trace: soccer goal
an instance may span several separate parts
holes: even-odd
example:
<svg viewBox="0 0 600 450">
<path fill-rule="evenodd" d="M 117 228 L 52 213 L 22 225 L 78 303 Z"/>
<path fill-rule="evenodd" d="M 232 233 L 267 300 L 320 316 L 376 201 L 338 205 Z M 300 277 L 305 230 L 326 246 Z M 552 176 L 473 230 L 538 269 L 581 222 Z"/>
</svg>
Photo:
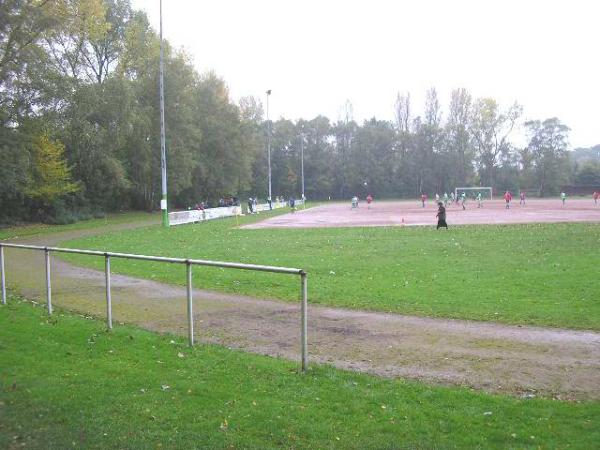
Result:
<svg viewBox="0 0 600 450">
<path fill-rule="evenodd" d="M 492 200 L 492 187 L 456 187 L 455 190 L 455 198 L 459 198 L 460 195 L 464 192 L 467 198 L 475 199 L 480 192 L 482 199 Z"/>
</svg>

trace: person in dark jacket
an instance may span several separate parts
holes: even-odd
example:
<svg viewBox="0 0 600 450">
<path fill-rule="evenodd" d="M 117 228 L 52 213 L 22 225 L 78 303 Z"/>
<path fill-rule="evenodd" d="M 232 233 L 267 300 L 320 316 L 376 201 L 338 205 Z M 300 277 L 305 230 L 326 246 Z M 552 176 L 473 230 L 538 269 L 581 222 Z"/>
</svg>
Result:
<svg viewBox="0 0 600 450">
<path fill-rule="evenodd" d="M 438 202 L 438 211 L 436 216 L 438 219 L 437 228 L 435 229 L 439 229 L 440 227 L 444 227 L 448 230 L 448 226 L 446 222 L 446 210 L 442 202 Z"/>
</svg>

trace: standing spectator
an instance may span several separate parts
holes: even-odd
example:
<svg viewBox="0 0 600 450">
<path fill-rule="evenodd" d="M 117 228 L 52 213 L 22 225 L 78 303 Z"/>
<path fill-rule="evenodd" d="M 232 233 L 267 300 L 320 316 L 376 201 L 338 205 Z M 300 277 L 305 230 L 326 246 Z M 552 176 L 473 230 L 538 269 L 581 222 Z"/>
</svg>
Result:
<svg viewBox="0 0 600 450">
<path fill-rule="evenodd" d="M 524 191 L 520 191 L 520 204 L 521 206 L 525 206 L 525 193 Z"/>
<path fill-rule="evenodd" d="M 267 200 L 267 202 L 269 206 L 269 210 L 270 210 L 274 209 L 272 207 L 272 201 L 271 197 L 268 197 Z"/>
<path fill-rule="evenodd" d="M 482 206 L 482 197 L 481 192 L 478 192 L 477 195 L 476 199 L 478 203 L 478 208 L 481 208 Z"/>
<path fill-rule="evenodd" d="M 564 208 L 565 204 L 566 201 L 567 195 L 565 192 L 561 192 L 560 197 L 562 201 L 562 205 Z"/>
<path fill-rule="evenodd" d="M 254 213 L 253 209 L 253 205 L 254 203 L 252 197 L 249 197 L 248 200 L 247 204 L 248 206 L 248 210 L 249 214 L 253 214 Z"/>
<path fill-rule="evenodd" d="M 448 229 L 448 226 L 446 220 L 446 209 L 443 204 L 442 202 L 438 202 L 438 211 L 436 216 L 438 219 L 437 225 L 436 229 L 439 229 L 441 227 Z"/>
<path fill-rule="evenodd" d="M 422 207 L 425 208 L 425 205 L 427 198 L 426 194 L 422 193 L 421 196 Z"/>
<path fill-rule="evenodd" d="M 594 191 L 593 196 L 594 202 L 596 206 L 598 204 L 598 200 L 600 197 L 600 193 L 596 191 Z"/>
</svg>

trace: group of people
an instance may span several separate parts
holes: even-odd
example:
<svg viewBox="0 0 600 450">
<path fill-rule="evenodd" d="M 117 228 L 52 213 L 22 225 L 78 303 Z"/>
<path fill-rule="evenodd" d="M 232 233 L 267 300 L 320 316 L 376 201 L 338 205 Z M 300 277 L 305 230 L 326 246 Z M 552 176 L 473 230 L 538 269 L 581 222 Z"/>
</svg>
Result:
<svg viewBox="0 0 600 450">
<path fill-rule="evenodd" d="M 352 197 L 351 202 L 351 208 L 353 209 L 358 208 L 359 204 L 359 199 L 358 195 L 356 195 Z M 369 210 L 373 201 L 373 196 L 369 193 L 366 198 L 367 206 Z"/>
<path fill-rule="evenodd" d="M 224 197 L 219 199 L 217 207 L 225 207 L 240 206 L 240 200 L 236 197 Z M 203 211 L 213 207 L 209 202 L 205 201 L 198 201 L 192 208 L 199 211 Z M 188 206 L 188 210 L 193 209 Z"/>
<path fill-rule="evenodd" d="M 247 202 L 248 210 L 248 214 L 258 214 L 258 201 L 257 197 L 249 197 Z M 296 201 L 294 197 L 290 197 L 288 203 L 293 212 L 295 212 L 296 206 Z M 283 197 L 277 196 L 276 195 L 275 200 L 276 204 L 284 203 L 285 201 Z M 267 203 L 269 206 L 269 210 L 273 210 L 273 203 L 271 197 L 267 197 Z"/>
<path fill-rule="evenodd" d="M 238 198 L 236 197 L 224 197 L 219 199 L 218 206 L 221 207 L 225 207 L 240 206 L 240 202 Z"/>
<path fill-rule="evenodd" d="M 435 201 L 438 206 L 441 202 L 445 208 L 450 204 L 456 203 L 461 205 L 464 211 L 466 209 L 467 195 L 464 191 L 457 195 L 452 191 L 449 196 L 446 191 L 441 199 L 440 195 L 436 193 L 435 196 Z M 477 202 L 478 208 L 482 208 L 483 202 L 481 192 L 478 192 L 474 198 Z M 425 208 L 427 200 L 427 194 L 421 194 L 421 199 L 422 207 Z"/>
</svg>

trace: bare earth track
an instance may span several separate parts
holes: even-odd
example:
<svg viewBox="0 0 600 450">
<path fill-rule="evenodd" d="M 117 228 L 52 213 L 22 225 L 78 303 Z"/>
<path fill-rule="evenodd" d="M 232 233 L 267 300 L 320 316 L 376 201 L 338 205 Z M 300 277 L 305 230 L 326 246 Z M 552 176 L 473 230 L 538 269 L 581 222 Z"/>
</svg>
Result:
<svg viewBox="0 0 600 450">
<path fill-rule="evenodd" d="M 311 361 L 329 363 L 341 368 L 363 371 L 384 376 L 401 376 L 437 383 L 464 385 L 493 392 L 530 395 L 545 395 L 571 399 L 600 399 L 600 333 L 580 331 L 511 326 L 482 322 L 436 319 L 310 306 L 309 311 L 309 349 Z M 196 290 L 194 294 L 197 338 L 205 342 L 213 342 L 262 354 L 298 360 L 299 350 L 299 306 L 288 303 Z M 113 274 L 113 295 L 114 315 L 117 321 L 134 323 L 159 332 L 186 333 L 185 288 Z M 104 276 L 102 272 L 77 267 L 54 258 L 52 263 L 53 295 L 55 304 L 73 310 L 100 316 L 105 315 Z M 44 298 L 43 255 L 38 252 L 7 249 L 7 282 L 29 298 Z M 65 240 L 89 234 L 104 233 L 107 228 L 56 234 L 19 241 L 47 245 L 56 245 Z M 293 217 L 309 214 L 309 209 Z"/>
<path fill-rule="evenodd" d="M 376 202 L 368 209 L 366 202 L 360 202 L 359 209 L 351 209 L 350 203 L 330 203 L 291 214 L 273 217 L 263 221 L 247 225 L 243 228 L 303 228 L 326 227 L 396 226 L 435 225 L 437 207 L 434 201 L 428 201 L 424 209 L 420 202 L 416 201 L 388 201 Z M 564 207 L 559 199 L 527 200 L 524 207 L 520 206 L 518 199 L 512 202 L 509 209 L 505 209 L 505 202 L 501 200 L 483 201 L 483 208 L 477 208 L 476 202 L 472 200 L 468 201 L 464 212 L 459 204 L 455 204 L 447 206 L 447 220 L 449 225 L 482 224 L 506 224 L 552 222 L 600 222 L 600 203 L 597 207 L 591 199 L 568 199 Z"/>
</svg>

